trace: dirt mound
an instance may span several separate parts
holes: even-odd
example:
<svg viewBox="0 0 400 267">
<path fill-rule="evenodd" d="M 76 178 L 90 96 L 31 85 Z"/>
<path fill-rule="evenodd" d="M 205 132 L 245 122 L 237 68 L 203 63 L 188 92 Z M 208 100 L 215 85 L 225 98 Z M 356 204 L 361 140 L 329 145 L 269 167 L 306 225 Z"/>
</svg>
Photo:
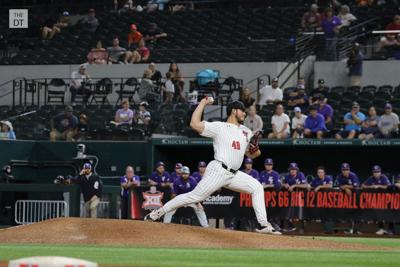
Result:
<svg viewBox="0 0 400 267">
<path fill-rule="evenodd" d="M 56 219 L 30 225 L 14 227 L 0 230 L 0 243 L 25 243 L 70 244 L 88 244 L 122 246 L 159 247 L 212 248 L 245 248 L 268 249 L 318 249 L 351 250 L 388 250 L 389 248 L 355 244 L 349 244 L 338 242 L 291 236 L 277 236 L 254 233 L 215 229 L 207 229 L 191 226 L 127 220 L 93 219 L 69 218 Z"/>
</svg>

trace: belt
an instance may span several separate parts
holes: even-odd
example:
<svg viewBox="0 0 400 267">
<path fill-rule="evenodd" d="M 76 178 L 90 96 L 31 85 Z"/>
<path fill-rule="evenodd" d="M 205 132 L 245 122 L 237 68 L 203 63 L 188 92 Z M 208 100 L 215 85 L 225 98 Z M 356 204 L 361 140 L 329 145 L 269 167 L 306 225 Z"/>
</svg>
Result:
<svg viewBox="0 0 400 267">
<path fill-rule="evenodd" d="M 221 161 L 221 166 L 226 170 L 234 174 L 235 174 L 239 171 L 238 170 L 230 169 L 223 163 Z"/>
</svg>

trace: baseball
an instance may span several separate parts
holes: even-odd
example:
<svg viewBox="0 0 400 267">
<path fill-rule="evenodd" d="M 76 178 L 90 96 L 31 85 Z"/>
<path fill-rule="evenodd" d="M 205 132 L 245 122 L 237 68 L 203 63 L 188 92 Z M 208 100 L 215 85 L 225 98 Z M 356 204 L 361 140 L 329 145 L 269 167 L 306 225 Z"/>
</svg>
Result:
<svg viewBox="0 0 400 267">
<path fill-rule="evenodd" d="M 213 97 L 207 97 L 206 99 L 209 104 L 212 104 L 214 101 Z"/>
</svg>

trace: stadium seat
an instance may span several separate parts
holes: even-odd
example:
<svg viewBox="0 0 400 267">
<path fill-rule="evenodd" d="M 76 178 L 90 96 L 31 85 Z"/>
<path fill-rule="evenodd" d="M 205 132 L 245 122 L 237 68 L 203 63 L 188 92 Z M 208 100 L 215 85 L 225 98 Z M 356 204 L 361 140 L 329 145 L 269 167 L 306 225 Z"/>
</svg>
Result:
<svg viewBox="0 0 400 267">
<path fill-rule="evenodd" d="M 65 94 L 67 90 L 67 86 L 68 86 L 63 79 L 58 78 L 54 78 L 48 83 L 50 84 L 45 84 L 45 85 L 47 89 L 47 103 L 64 103 L 65 99 Z"/>
</svg>

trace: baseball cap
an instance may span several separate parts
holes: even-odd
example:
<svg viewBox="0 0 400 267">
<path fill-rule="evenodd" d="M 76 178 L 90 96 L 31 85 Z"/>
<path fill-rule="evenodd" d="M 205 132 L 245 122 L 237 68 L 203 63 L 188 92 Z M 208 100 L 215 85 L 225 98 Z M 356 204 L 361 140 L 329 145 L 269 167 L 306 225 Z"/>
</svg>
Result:
<svg viewBox="0 0 400 267">
<path fill-rule="evenodd" d="M 293 162 L 294 163 L 290 163 L 289 166 L 289 170 L 298 170 L 299 169 L 297 163 Z"/>
<path fill-rule="evenodd" d="M 299 107 L 295 107 L 294 110 L 294 112 L 301 112 L 301 108 Z"/>
<path fill-rule="evenodd" d="M 0 121 L 0 124 L 4 124 L 7 125 L 10 131 L 13 131 L 13 127 L 11 122 L 9 121 Z"/>
<path fill-rule="evenodd" d="M 273 165 L 273 160 L 271 158 L 267 158 L 266 160 L 265 158 L 264 165 Z"/>
<path fill-rule="evenodd" d="M 190 171 L 189 167 L 185 166 L 183 166 L 181 171 L 182 171 L 183 174 L 190 174 Z"/>
<path fill-rule="evenodd" d="M 253 164 L 253 162 L 251 158 L 246 158 L 245 160 L 245 164 Z"/>
<path fill-rule="evenodd" d="M 324 79 L 319 79 L 318 82 L 318 84 L 324 84 L 325 83 Z"/>
<path fill-rule="evenodd" d="M 73 112 L 73 107 L 68 105 L 68 106 L 65 107 L 65 112 Z"/>
<path fill-rule="evenodd" d="M 392 109 L 392 105 L 390 103 L 386 103 L 384 108 L 387 109 Z"/>
<path fill-rule="evenodd" d="M 352 108 L 355 107 L 359 107 L 361 106 L 357 103 L 359 102 L 353 102 L 352 104 Z"/>
<path fill-rule="evenodd" d="M 378 165 L 374 165 L 372 169 L 372 172 L 381 172 L 381 167 Z"/>
<path fill-rule="evenodd" d="M 297 86 L 297 90 L 305 90 L 305 86 L 302 84 L 298 84 Z"/>
<path fill-rule="evenodd" d="M 93 166 L 89 163 L 85 163 L 83 166 L 83 169 L 91 169 L 92 167 Z"/>
<path fill-rule="evenodd" d="M 137 30 L 137 26 L 135 24 L 131 24 L 130 28 L 132 29 L 130 30 Z"/>
<path fill-rule="evenodd" d="M 341 170 L 350 170 L 350 165 L 347 163 L 342 163 L 341 168 Z"/>
<path fill-rule="evenodd" d="M 79 69 L 87 69 L 87 65 L 85 64 L 81 64 L 79 67 Z"/>
<path fill-rule="evenodd" d="M 207 166 L 206 162 L 202 161 L 201 160 L 198 164 L 198 167 L 206 167 Z"/>
<path fill-rule="evenodd" d="M 278 82 L 280 80 L 276 77 L 272 79 L 272 82 Z"/>
<path fill-rule="evenodd" d="M 161 166 L 165 166 L 165 164 L 161 161 L 160 161 L 156 163 L 156 168 L 160 167 Z"/>
<path fill-rule="evenodd" d="M 174 168 L 177 169 L 182 169 L 183 166 L 182 163 L 176 163 Z"/>
<path fill-rule="evenodd" d="M 95 11 L 92 7 L 90 10 L 89 8 L 89 13 L 94 13 Z"/>
<path fill-rule="evenodd" d="M 227 109 L 227 113 L 228 117 L 230 115 L 232 110 L 235 109 L 239 109 L 243 111 L 243 112 L 245 111 L 245 107 L 243 103 L 240 101 L 232 101 L 234 102 L 230 102 L 227 106 L 226 111 Z"/>
<path fill-rule="evenodd" d="M 69 16 L 69 12 L 68 11 L 64 11 L 63 14 L 63 16 Z"/>
</svg>

